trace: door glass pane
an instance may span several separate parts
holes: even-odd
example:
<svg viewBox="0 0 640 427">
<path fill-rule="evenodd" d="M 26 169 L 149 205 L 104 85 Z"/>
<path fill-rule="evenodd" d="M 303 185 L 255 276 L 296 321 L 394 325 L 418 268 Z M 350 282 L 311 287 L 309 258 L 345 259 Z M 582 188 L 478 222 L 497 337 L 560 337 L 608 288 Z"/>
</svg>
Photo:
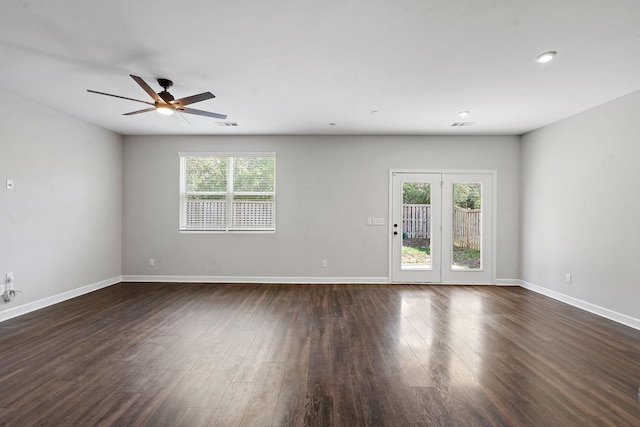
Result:
<svg viewBox="0 0 640 427">
<path fill-rule="evenodd" d="M 402 227 L 402 255 L 401 270 L 424 269 L 431 269 L 431 247 L 430 243 L 431 237 L 431 189 L 430 184 L 421 182 L 403 182 Z"/>
<path fill-rule="evenodd" d="M 482 188 L 481 183 L 453 183 L 453 198 L 454 202 L 452 228 L 452 270 L 477 270 L 481 269 L 481 229 Z"/>
</svg>

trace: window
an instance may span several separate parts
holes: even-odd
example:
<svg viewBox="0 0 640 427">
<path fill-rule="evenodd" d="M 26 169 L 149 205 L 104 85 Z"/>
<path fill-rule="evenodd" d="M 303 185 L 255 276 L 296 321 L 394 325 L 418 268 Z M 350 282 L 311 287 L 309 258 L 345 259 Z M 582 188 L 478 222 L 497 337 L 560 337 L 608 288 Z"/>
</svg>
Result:
<svg viewBox="0 0 640 427">
<path fill-rule="evenodd" d="M 256 154 L 180 153 L 180 231 L 275 231 L 275 171 L 276 159 L 274 153 L 262 153 Z"/>
</svg>

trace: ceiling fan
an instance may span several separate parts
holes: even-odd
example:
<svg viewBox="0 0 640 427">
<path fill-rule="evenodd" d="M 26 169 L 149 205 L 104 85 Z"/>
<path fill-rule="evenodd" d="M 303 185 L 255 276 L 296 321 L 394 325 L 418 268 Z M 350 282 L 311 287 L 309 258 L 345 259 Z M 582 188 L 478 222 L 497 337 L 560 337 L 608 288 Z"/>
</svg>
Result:
<svg viewBox="0 0 640 427">
<path fill-rule="evenodd" d="M 184 107 L 187 105 L 216 97 L 210 92 L 206 92 L 178 99 L 176 99 L 166 90 L 174 84 L 171 80 L 160 78 L 157 79 L 158 83 L 164 90 L 157 93 L 140 77 L 134 75 L 130 75 L 155 102 L 145 101 L 131 98 L 92 90 L 88 90 L 88 92 L 98 94 L 139 102 L 151 105 L 151 107 L 123 114 L 124 115 L 132 115 L 152 111 L 156 111 L 163 114 L 170 115 L 177 111 L 181 113 L 185 113 L 221 119 L 226 119 L 226 115 Z"/>
</svg>

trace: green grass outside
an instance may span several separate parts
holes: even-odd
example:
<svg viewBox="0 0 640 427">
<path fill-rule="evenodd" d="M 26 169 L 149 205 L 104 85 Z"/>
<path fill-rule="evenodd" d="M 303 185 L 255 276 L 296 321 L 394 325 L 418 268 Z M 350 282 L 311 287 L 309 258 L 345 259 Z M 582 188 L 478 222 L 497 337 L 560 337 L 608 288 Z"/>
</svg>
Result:
<svg viewBox="0 0 640 427">
<path fill-rule="evenodd" d="M 430 246 L 402 246 L 402 265 L 423 264 L 428 264 L 430 261 Z M 466 249 L 458 247 L 454 247 L 453 258 L 454 265 L 468 269 L 476 269 L 480 268 L 480 251 L 478 250 Z"/>
<path fill-rule="evenodd" d="M 430 246 L 403 246 L 402 251 L 402 265 L 413 264 L 428 264 L 430 261 Z"/>
</svg>

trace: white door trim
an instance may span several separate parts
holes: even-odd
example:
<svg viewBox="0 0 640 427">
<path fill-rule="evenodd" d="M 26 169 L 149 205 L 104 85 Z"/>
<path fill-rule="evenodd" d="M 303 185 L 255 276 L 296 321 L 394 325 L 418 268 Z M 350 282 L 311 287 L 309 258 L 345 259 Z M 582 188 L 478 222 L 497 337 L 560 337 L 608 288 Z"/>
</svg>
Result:
<svg viewBox="0 0 640 427">
<path fill-rule="evenodd" d="M 396 169 L 390 168 L 388 176 L 388 216 L 389 220 L 388 243 L 388 269 L 389 283 L 406 283 L 394 280 L 393 273 L 393 179 L 394 173 L 421 174 L 443 174 L 441 175 L 455 174 L 490 175 L 492 186 L 492 207 L 493 213 L 491 217 L 491 242 L 490 246 L 491 260 L 491 277 L 489 282 L 478 282 L 478 284 L 496 284 L 497 266 L 497 261 L 496 257 L 497 251 L 497 230 L 498 206 L 497 181 L 498 175 L 497 170 L 482 170 L 472 169 L 468 170 L 462 169 Z M 446 282 L 449 283 L 457 283 L 455 282 Z"/>
<path fill-rule="evenodd" d="M 431 203 L 430 246 L 440 248 L 441 244 L 441 204 L 442 174 L 428 174 L 424 173 L 414 174 L 401 172 L 392 174 L 392 181 L 396 191 L 392 191 L 392 195 L 396 199 L 391 201 L 392 206 L 395 205 L 396 209 L 392 209 L 393 215 L 390 219 L 392 253 L 394 254 L 391 261 L 392 268 L 391 275 L 396 281 L 405 282 L 428 283 L 442 283 L 442 271 L 441 250 L 431 250 L 429 266 L 415 266 L 415 269 L 404 268 L 400 257 L 403 251 L 404 231 L 402 214 L 397 211 L 403 206 L 403 186 L 405 182 L 430 184 Z"/>
</svg>

